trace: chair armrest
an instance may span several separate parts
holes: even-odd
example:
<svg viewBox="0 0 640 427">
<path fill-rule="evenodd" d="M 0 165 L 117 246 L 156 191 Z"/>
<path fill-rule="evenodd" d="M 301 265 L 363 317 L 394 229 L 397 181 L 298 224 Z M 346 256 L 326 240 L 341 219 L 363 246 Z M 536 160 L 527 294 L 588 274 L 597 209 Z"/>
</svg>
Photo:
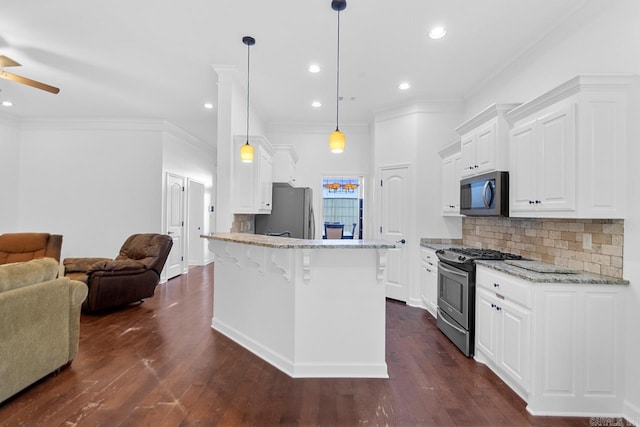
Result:
<svg viewBox="0 0 640 427">
<path fill-rule="evenodd" d="M 112 259 L 106 258 L 89 257 L 87 258 L 64 258 L 63 264 L 65 269 L 65 273 L 76 272 L 87 272 L 92 265 L 98 262 L 108 261 Z"/>
<path fill-rule="evenodd" d="M 70 301 L 70 305 L 72 309 L 77 307 L 79 309 L 86 298 L 88 294 L 88 288 L 86 284 L 82 282 L 74 280 L 69 280 Z"/>
<path fill-rule="evenodd" d="M 97 262 L 90 266 L 87 272 L 89 274 L 97 272 L 127 272 L 139 270 L 143 271 L 146 270 L 145 265 L 133 260 L 112 260 L 108 259 L 101 261 Z"/>
</svg>

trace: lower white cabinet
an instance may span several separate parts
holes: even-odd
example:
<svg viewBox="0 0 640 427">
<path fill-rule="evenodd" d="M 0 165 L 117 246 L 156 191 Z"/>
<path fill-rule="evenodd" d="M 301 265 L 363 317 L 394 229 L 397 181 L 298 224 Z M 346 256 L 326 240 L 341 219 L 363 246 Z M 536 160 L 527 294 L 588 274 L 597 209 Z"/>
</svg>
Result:
<svg viewBox="0 0 640 427">
<path fill-rule="evenodd" d="M 624 343 L 623 338 L 625 285 L 577 283 L 534 283 L 478 264 L 476 276 L 475 359 L 487 365 L 507 384 L 527 402 L 527 410 L 534 415 L 564 415 L 579 416 L 618 415 L 623 405 L 624 379 Z"/>
<path fill-rule="evenodd" d="M 476 297 L 476 359 L 492 367 L 505 382 L 524 398 L 529 388 L 530 357 L 530 325 L 531 313 L 528 308 L 509 300 L 497 291 L 489 288 L 494 288 L 494 281 L 486 282 L 484 275 L 481 282 L 477 280 Z M 501 286 L 508 286 L 508 282 L 503 282 Z"/>
<path fill-rule="evenodd" d="M 421 269 L 420 276 L 421 292 L 422 306 L 428 310 L 434 317 L 437 317 L 437 304 L 438 260 L 436 256 L 435 251 L 429 248 L 421 247 Z"/>
</svg>

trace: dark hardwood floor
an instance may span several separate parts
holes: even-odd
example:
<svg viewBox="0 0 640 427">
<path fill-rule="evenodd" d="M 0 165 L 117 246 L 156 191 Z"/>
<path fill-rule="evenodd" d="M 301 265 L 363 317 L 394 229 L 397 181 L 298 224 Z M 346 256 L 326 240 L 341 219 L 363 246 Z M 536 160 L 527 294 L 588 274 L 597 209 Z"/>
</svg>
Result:
<svg viewBox="0 0 640 427">
<path fill-rule="evenodd" d="M 189 273 L 158 286 L 155 296 L 140 304 L 101 315 L 82 315 L 79 354 L 71 366 L 56 375 L 46 378 L 0 405 L 0 426 L 234 426 L 238 425 L 343 426 L 589 426 L 589 418 L 559 418 L 533 417 L 526 412 L 524 402 L 484 366 L 464 357 L 436 328 L 434 319 L 424 311 L 391 301 L 387 301 L 387 360 L 390 379 L 293 379 L 211 329 L 213 266 L 191 268 Z"/>
</svg>

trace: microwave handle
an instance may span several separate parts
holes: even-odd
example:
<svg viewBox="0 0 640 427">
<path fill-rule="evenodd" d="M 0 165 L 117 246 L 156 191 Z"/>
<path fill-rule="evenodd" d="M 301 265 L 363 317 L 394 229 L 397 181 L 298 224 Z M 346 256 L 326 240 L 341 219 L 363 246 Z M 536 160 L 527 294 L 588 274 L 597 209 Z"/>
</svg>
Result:
<svg viewBox="0 0 640 427">
<path fill-rule="evenodd" d="M 487 180 L 484 185 L 482 193 L 483 202 L 486 208 L 490 208 L 491 207 L 491 203 L 494 197 L 494 193 L 490 186 L 491 182 L 490 180 Z M 487 192 L 490 188 L 492 193 L 490 199 L 487 199 Z"/>
</svg>

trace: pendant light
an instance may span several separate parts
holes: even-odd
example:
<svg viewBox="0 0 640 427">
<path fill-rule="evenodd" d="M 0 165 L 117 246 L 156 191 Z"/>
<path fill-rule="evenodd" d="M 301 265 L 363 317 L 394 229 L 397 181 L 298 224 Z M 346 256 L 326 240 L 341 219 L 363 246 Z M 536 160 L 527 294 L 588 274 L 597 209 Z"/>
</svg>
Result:
<svg viewBox="0 0 640 427">
<path fill-rule="evenodd" d="M 346 0 L 332 0 L 331 5 L 333 10 L 337 11 L 337 46 L 336 91 L 336 130 L 329 135 L 329 148 L 332 153 L 342 153 L 345 147 L 346 139 L 345 135 L 339 129 L 338 123 L 339 121 L 339 81 L 340 73 L 339 69 L 340 61 L 340 12 L 347 7 Z"/>
<path fill-rule="evenodd" d="M 253 162 L 254 156 L 254 149 L 249 143 L 249 116 L 250 106 L 249 101 L 250 89 L 249 85 L 250 81 L 250 67 L 249 69 L 250 61 L 250 46 L 255 45 L 255 38 L 248 36 L 243 36 L 242 41 L 247 47 L 247 99 L 246 126 L 246 142 L 240 149 L 240 156 L 243 163 L 249 163 Z"/>
</svg>

